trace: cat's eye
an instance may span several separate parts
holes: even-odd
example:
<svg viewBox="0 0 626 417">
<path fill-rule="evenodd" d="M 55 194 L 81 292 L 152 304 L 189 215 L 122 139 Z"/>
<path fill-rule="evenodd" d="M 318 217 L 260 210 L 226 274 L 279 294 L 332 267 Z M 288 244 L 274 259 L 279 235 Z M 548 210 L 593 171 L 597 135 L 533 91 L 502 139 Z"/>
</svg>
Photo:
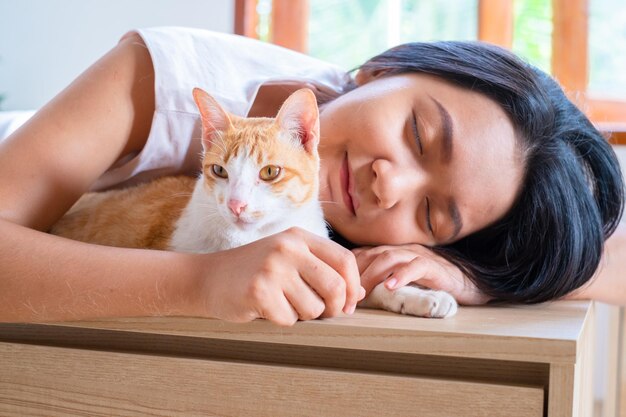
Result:
<svg viewBox="0 0 626 417">
<path fill-rule="evenodd" d="M 277 178 L 281 172 L 281 167 L 274 165 L 269 165 L 262 168 L 259 173 L 259 177 L 263 180 L 265 181 L 269 181 L 273 180 Z"/>
<path fill-rule="evenodd" d="M 228 178 L 228 174 L 226 170 L 221 166 L 216 164 L 212 164 L 210 168 L 213 174 L 220 178 Z"/>
</svg>

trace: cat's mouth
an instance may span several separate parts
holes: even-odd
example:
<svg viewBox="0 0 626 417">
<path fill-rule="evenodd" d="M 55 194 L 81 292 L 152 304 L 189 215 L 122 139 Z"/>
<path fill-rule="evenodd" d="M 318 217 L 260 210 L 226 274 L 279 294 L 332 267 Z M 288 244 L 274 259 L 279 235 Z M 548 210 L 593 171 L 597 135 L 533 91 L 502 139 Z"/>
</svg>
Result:
<svg viewBox="0 0 626 417">
<path fill-rule="evenodd" d="M 254 219 L 247 219 L 239 217 L 237 218 L 233 218 L 232 220 L 234 224 L 238 227 L 242 229 L 246 229 L 252 227 L 255 223 Z"/>
<path fill-rule="evenodd" d="M 340 180 L 343 200 L 348 210 L 355 216 L 356 214 L 354 200 L 352 195 L 354 188 L 354 180 L 350 168 L 348 161 L 348 156 L 346 151 L 343 163 L 340 169 Z"/>
</svg>

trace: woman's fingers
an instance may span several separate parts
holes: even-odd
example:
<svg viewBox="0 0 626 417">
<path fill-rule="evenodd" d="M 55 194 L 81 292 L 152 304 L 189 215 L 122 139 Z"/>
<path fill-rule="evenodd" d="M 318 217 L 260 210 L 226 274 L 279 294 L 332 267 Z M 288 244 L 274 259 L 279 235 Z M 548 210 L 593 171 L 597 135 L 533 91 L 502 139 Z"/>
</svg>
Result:
<svg viewBox="0 0 626 417">
<path fill-rule="evenodd" d="M 385 282 L 385 287 L 390 290 L 402 287 L 412 282 L 418 282 L 422 285 L 429 286 L 428 284 L 432 284 L 441 274 L 441 267 L 434 261 L 425 257 L 417 256 L 409 262 L 397 268 Z"/>
<path fill-rule="evenodd" d="M 351 305 L 347 296 L 347 284 L 343 277 L 334 269 L 313 255 L 310 255 L 310 257 L 302 266 L 300 270 L 302 279 L 323 300 L 325 306 L 323 317 L 330 317 L 335 316 L 342 311 L 348 314 L 352 314 Z"/>
<path fill-rule="evenodd" d="M 371 251 L 367 256 L 363 253 L 359 256 L 361 264 L 367 266 L 361 275 L 361 283 L 368 294 L 375 286 L 384 281 L 391 278 L 395 271 L 417 256 L 414 253 L 400 249 L 389 249 L 380 251 Z"/>
<path fill-rule="evenodd" d="M 320 317 L 326 309 L 326 305 L 324 300 L 307 282 L 306 278 L 302 277 L 294 277 L 283 287 L 283 294 L 297 313 L 300 320 L 310 320 Z M 340 306 L 338 310 L 342 310 Z"/>
<path fill-rule="evenodd" d="M 353 312 L 356 304 L 365 294 L 360 285 L 360 277 L 354 254 L 329 240 L 300 229 L 293 228 L 288 230 L 230 250 L 205 256 L 209 266 L 204 287 L 205 298 L 199 297 L 199 309 L 204 311 L 203 315 L 235 321 L 248 321 L 257 318 L 264 318 L 281 325 L 292 325 L 299 318 L 304 320 L 324 316 L 334 316 L 343 311 L 349 314 Z"/>
<path fill-rule="evenodd" d="M 302 265 L 301 275 L 307 282 L 324 300 L 327 308 L 325 315 L 335 315 L 342 310 L 347 314 L 351 314 L 354 310 L 356 303 L 364 297 L 365 293 L 362 289 L 360 276 L 356 260 L 352 252 L 329 240 L 300 229 L 290 229 L 291 233 L 296 233 L 300 237 L 304 237 L 310 252 L 314 256 Z"/>
<path fill-rule="evenodd" d="M 270 308 L 265 311 L 262 311 L 260 316 L 281 326 L 291 326 L 297 322 L 299 318 L 299 314 L 284 294 L 280 294 L 275 299 Z"/>
</svg>

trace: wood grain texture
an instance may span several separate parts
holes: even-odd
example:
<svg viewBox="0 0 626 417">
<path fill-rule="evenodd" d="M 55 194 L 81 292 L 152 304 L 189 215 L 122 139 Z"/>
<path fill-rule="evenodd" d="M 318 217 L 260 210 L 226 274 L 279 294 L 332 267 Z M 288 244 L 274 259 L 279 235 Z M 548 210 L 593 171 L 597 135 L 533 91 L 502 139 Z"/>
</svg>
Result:
<svg viewBox="0 0 626 417">
<path fill-rule="evenodd" d="M 593 302 L 561 301 L 537 306 L 463 308 L 454 319 L 437 320 L 406 317 L 376 310 L 358 310 L 354 316 L 299 323 L 291 328 L 281 328 L 263 320 L 241 325 L 208 319 L 180 318 L 133 318 L 50 324 L 0 323 L 0 415 L 330 415 L 385 415 L 396 416 L 416 415 L 415 403 L 419 403 L 419 415 L 440 416 L 520 416 L 529 415 L 586 417 L 592 393 L 590 367 L 593 337 Z"/>
<path fill-rule="evenodd" d="M 574 382 L 575 378 L 574 376 L 575 370 L 574 365 L 554 364 L 550 366 L 550 380 L 548 400 L 548 417 L 574 417 L 574 392 L 575 386 Z"/>
<path fill-rule="evenodd" d="M 176 356 L 192 358 L 249 362 L 375 372 L 386 372 L 427 377 L 484 382 L 496 384 L 531 385 L 547 386 L 549 381 L 549 364 L 440 356 L 435 353 L 426 355 L 306 346 L 209 338 L 151 333 L 28 324 L 1 324 L 0 329 L 0 341 L 6 342 L 90 350 L 102 350 L 164 356 Z"/>
<path fill-rule="evenodd" d="M 4 359 L 0 367 L 0 413 L 20 415 L 39 413 L 43 415 L 134 415 L 193 416 L 197 415 L 312 416 L 405 416 L 418 414 L 432 416 L 541 416 L 543 412 L 543 391 L 541 387 L 512 386 L 401 376 L 382 373 L 353 372 L 232 362 L 79 350 L 0 343 L 0 355 Z"/>
<path fill-rule="evenodd" d="M 358 309 L 354 315 L 299 323 L 290 328 L 279 327 L 262 320 L 244 324 L 227 323 L 219 320 L 188 318 L 134 318 L 58 323 L 63 326 L 74 326 L 98 329 L 107 329 L 246 341 L 269 342 L 273 343 L 387 352 L 422 354 L 436 354 L 440 356 L 463 357 L 547 363 L 574 363 L 576 359 L 576 348 L 580 331 L 589 311 L 590 301 L 560 301 L 536 306 L 462 307 L 455 317 L 442 320 L 409 317 L 376 310 Z"/>
</svg>

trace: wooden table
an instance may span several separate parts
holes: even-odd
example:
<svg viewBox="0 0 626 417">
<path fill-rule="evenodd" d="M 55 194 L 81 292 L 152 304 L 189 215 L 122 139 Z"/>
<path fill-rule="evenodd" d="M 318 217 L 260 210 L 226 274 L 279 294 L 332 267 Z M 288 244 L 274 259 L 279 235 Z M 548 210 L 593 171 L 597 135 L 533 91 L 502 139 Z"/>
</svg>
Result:
<svg viewBox="0 0 626 417">
<path fill-rule="evenodd" d="M 281 328 L 264 321 L 240 324 L 197 318 L 160 318 L 122 319 L 50 324 L 0 324 L 0 415 L 55 415 L 272 416 L 456 416 L 590 416 L 592 412 L 591 360 L 593 333 L 593 302 L 564 301 L 537 306 L 461 308 L 455 318 L 441 320 L 406 317 L 380 311 L 360 309 L 352 316 L 298 323 L 293 328 Z"/>
</svg>

